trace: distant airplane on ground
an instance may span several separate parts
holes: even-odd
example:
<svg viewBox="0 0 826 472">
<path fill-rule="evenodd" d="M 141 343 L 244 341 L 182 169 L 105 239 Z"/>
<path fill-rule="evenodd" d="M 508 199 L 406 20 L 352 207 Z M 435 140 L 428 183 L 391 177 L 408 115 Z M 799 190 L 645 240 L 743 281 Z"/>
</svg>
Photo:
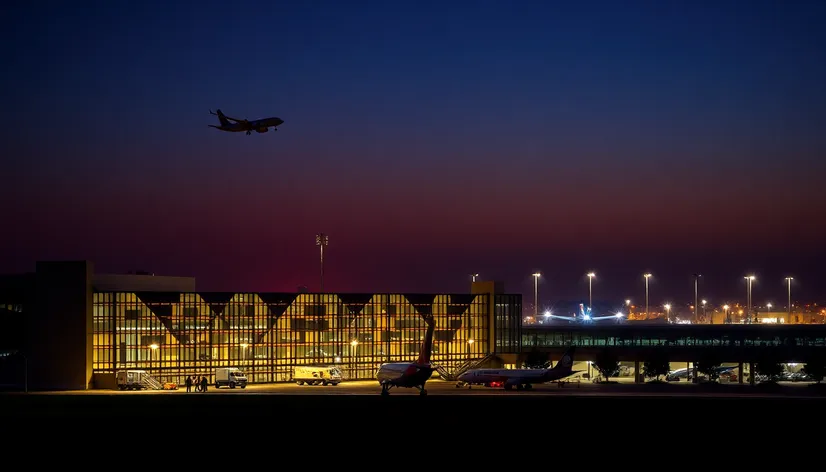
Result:
<svg viewBox="0 0 826 472">
<path fill-rule="evenodd" d="M 223 131 L 234 132 L 246 131 L 246 135 L 250 135 L 253 130 L 259 133 L 266 133 L 271 126 L 274 131 L 278 131 L 276 127 L 284 123 L 280 118 L 274 117 L 267 118 L 249 121 L 245 119 L 237 119 L 225 116 L 219 108 L 216 113 L 209 110 L 210 114 L 218 116 L 220 124 L 220 126 L 208 125 L 209 126 Z M 231 123 L 232 120 L 236 123 Z"/>
<path fill-rule="evenodd" d="M 431 314 L 424 318 L 427 325 L 425 336 L 418 359 L 414 362 L 399 362 L 382 364 L 377 372 L 376 377 L 382 388 L 381 395 L 388 395 L 392 387 L 418 388 L 421 395 L 426 395 L 425 384 L 435 369 L 431 366 L 430 361 L 435 321 Z"/>
<path fill-rule="evenodd" d="M 481 384 L 488 386 L 499 384 L 504 386 L 505 390 L 511 390 L 515 385 L 517 390 L 531 389 L 533 384 L 544 383 L 558 380 L 569 376 L 577 372 L 572 370 L 575 347 L 571 346 L 566 350 L 561 359 L 555 367 L 544 369 L 471 369 L 462 374 L 458 378 L 457 388 L 465 385 L 469 387 L 473 384 Z"/>
</svg>

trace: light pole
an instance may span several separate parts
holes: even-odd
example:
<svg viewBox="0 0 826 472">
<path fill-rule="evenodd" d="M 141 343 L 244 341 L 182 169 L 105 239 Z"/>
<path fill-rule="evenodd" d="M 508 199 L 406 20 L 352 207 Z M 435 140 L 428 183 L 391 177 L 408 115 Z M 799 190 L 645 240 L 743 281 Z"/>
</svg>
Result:
<svg viewBox="0 0 826 472">
<path fill-rule="evenodd" d="M 153 361 L 155 357 L 155 353 L 156 351 L 159 347 L 159 345 L 155 343 L 153 343 L 149 346 L 151 350 L 150 353 L 150 361 L 149 363 L 151 372 L 153 365 Z M 160 377 L 159 375 L 156 376 Z"/>
<path fill-rule="evenodd" d="M 587 274 L 587 275 L 589 283 L 589 313 L 593 313 L 592 302 L 592 280 L 595 276 L 596 275 L 593 271 Z"/>
<path fill-rule="evenodd" d="M 698 279 L 703 276 L 700 274 L 694 274 L 694 323 L 697 323 L 698 319 Z"/>
<path fill-rule="evenodd" d="M 664 306 L 666 313 L 666 318 L 669 323 L 670 321 L 670 314 L 671 304 L 666 303 Z"/>
<path fill-rule="evenodd" d="M 351 350 L 350 354 L 351 364 L 351 379 L 355 379 L 357 375 L 356 373 L 357 351 L 357 347 L 359 343 L 357 339 L 353 339 L 350 344 L 351 344 Z"/>
<path fill-rule="evenodd" d="M 644 319 L 648 320 L 649 318 L 649 280 L 651 276 L 652 278 L 652 274 L 648 273 L 646 273 L 645 275 L 644 273 L 645 285 L 645 296 L 646 314 L 646 318 Z"/>
<path fill-rule="evenodd" d="M 474 274 L 470 274 L 472 282 L 476 282 L 476 278 L 480 275 L 477 273 L 472 273 Z"/>
<path fill-rule="evenodd" d="M 727 324 L 731 324 L 731 321 L 729 315 L 729 308 L 730 308 L 728 304 L 724 304 L 722 308 L 724 309 L 725 317 L 725 323 Z"/>
<path fill-rule="evenodd" d="M 316 244 L 320 249 L 320 264 L 321 286 L 321 293 L 324 293 L 324 268 L 323 264 L 324 260 L 324 247 L 328 245 L 329 240 L 328 235 L 319 232 L 316 236 Z"/>
<path fill-rule="evenodd" d="M 535 322 L 538 315 L 538 279 L 541 275 L 542 274 L 538 272 L 531 274 L 534 278 L 534 293 L 535 297 L 534 316 L 534 320 Z"/>
<path fill-rule="evenodd" d="M 703 321 L 705 322 L 707 321 L 706 308 L 707 301 L 706 300 L 702 300 L 701 302 L 703 310 Z M 708 324 L 712 324 L 714 323 L 710 323 Z"/>
<path fill-rule="evenodd" d="M 788 289 L 788 294 L 787 315 L 787 323 L 791 323 L 791 283 L 793 279 L 793 277 L 786 277 L 785 279 L 787 283 Z"/>
<path fill-rule="evenodd" d="M 746 316 L 749 324 L 752 322 L 751 312 L 752 288 L 752 282 L 757 278 L 753 275 L 743 277 L 747 280 L 747 307 Z"/>
</svg>

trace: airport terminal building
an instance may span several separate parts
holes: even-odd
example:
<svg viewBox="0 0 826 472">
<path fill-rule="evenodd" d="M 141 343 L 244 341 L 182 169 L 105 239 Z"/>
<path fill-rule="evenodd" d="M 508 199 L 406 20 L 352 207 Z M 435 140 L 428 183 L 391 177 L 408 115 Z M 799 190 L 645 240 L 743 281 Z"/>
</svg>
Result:
<svg viewBox="0 0 826 472">
<path fill-rule="evenodd" d="M 250 382 L 288 382 L 296 365 L 334 365 L 340 367 L 345 379 L 372 379 L 383 362 L 416 360 L 426 328 L 422 315 L 432 314 L 436 321 L 432 360 L 442 377 L 487 358 L 504 365 L 515 363 L 521 340 L 521 294 L 504 294 L 500 283 L 474 282 L 469 293 L 450 294 L 258 293 L 197 292 L 194 279 L 145 275 L 95 275 L 92 263 L 86 261 L 38 262 L 35 273 L 5 277 L 0 284 L 0 305 L 7 329 L 0 339 L 0 349 L 25 357 L 30 389 L 78 389 L 114 387 L 115 372 L 130 369 L 145 370 L 161 382 L 182 383 L 186 375 L 206 376 L 211 384 L 216 367 L 237 367 L 245 372 Z"/>
</svg>

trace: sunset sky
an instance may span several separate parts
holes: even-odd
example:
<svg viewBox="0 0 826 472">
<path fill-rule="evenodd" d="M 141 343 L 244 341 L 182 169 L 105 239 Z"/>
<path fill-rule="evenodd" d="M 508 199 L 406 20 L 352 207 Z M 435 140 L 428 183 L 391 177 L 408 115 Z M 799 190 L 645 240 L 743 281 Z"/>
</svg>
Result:
<svg viewBox="0 0 826 472">
<path fill-rule="evenodd" d="M 145 270 L 164 275 L 193 275 L 203 290 L 294 291 L 299 284 L 319 290 L 317 232 L 329 233 L 325 285 L 329 291 L 424 292 L 467 291 L 471 272 L 506 282 L 506 289 L 533 298 L 531 272 L 542 271 L 542 300 L 587 298 L 587 271 L 597 271 L 594 299 L 643 298 L 643 272 L 653 272 L 651 304 L 693 300 L 692 273 L 703 273 L 704 295 L 712 301 L 745 302 L 744 275 L 755 272 L 754 303 L 785 303 L 784 276 L 795 276 L 795 298 L 826 300 L 826 25 L 826 3 L 810 1 L 591 2 L 450 2 L 321 1 L 199 2 L 196 9 L 177 2 L 27 2 L 3 9 L 2 142 L 3 168 L 0 273 L 31 271 L 37 260 L 90 259 L 101 273 Z M 240 118 L 280 117 L 285 123 L 267 134 L 226 133 L 206 126 L 218 122 L 209 109 Z"/>
</svg>

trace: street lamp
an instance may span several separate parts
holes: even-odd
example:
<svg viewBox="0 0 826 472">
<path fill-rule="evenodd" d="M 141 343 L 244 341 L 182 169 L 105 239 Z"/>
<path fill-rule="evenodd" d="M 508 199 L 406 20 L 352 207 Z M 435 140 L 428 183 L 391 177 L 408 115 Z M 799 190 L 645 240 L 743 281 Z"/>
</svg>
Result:
<svg viewBox="0 0 826 472">
<path fill-rule="evenodd" d="M 730 308 L 728 304 L 724 304 L 722 308 L 724 309 L 725 318 L 725 322 L 726 324 L 730 324 L 731 322 L 729 315 L 729 308 Z"/>
<path fill-rule="evenodd" d="M 468 339 L 467 342 L 467 360 L 469 361 L 471 357 L 471 353 L 473 342 L 474 344 L 474 339 Z"/>
<path fill-rule="evenodd" d="M 357 339 L 353 339 L 350 344 L 351 346 L 351 351 L 350 355 L 351 363 L 351 378 L 354 379 L 356 378 L 356 371 L 355 367 L 356 363 L 356 357 L 357 347 L 359 343 Z"/>
<path fill-rule="evenodd" d="M 592 280 L 595 276 L 596 275 L 593 271 L 587 274 L 587 275 L 589 283 L 589 312 L 593 313 L 592 302 Z"/>
<path fill-rule="evenodd" d="M 791 283 L 793 279 L 793 277 L 786 277 L 785 279 L 787 283 L 788 289 L 788 294 L 787 315 L 787 323 L 791 323 Z"/>
<path fill-rule="evenodd" d="M 652 278 L 652 274 L 648 273 L 646 273 L 645 275 L 644 273 L 645 285 L 645 296 L 646 316 L 646 320 L 649 319 L 649 280 L 651 276 Z"/>
<path fill-rule="evenodd" d="M 475 274 L 470 274 L 472 281 L 472 282 L 476 282 L 476 278 L 480 275 L 477 273 L 473 273 Z"/>
<path fill-rule="evenodd" d="M 747 307 L 746 316 L 748 320 L 748 324 L 752 322 L 751 312 L 752 282 L 757 278 L 753 275 L 743 277 L 747 280 Z"/>
<path fill-rule="evenodd" d="M 324 293 L 324 281 L 323 283 L 324 275 L 324 269 L 323 265 L 324 255 L 324 247 L 328 245 L 329 240 L 328 235 L 319 232 L 316 236 L 316 244 L 320 249 L 320 264 L 321 286 L 321 292 Z"/>
<path fill-rule="evenodd" d="M 698 319 L 698 279 L 703 276 L 700 274 L 694 274 L 694 322 L 697 323 Z"/>
<path fill-rule="evenodd" d="M 535 321 L 538 315 L 538 280 L 541 275 L 542 274 L 538 272 L 531 274 L 534 278 L 534 292 L 535 298 L 534 315 L 534 319 Z"/>
<path fill-rule="evenodd" d="M 666 313 L 666 318 L 670 323 L 670 314 L 671 304 L 666 303 L 664 306 Z"/>
<path fill-rule="evenodd" d="M 159 344 L 153 343 L 149 345 L 149 346 L 151 350 L 150 365 L 150 370 L 152 367 L 152 362 L 155 357 L 155 351 L 159 348 Z"/>
<path fill-rule="evenodd" d="M 767 315 L 769 314 L 771 309 L 772 305 L 771 303 L 767 303 L 766 305 L 767 309 Z"/>
<path fill-rule="evenodd" d="M 701 303 L 702 303 L 703 313 L 703 321 L 705 322 L 707 321 L 706 308 L 707 300 L 702 300 Z M 711 324 L 713 323 L 708 323 Z"/>
</svg>

